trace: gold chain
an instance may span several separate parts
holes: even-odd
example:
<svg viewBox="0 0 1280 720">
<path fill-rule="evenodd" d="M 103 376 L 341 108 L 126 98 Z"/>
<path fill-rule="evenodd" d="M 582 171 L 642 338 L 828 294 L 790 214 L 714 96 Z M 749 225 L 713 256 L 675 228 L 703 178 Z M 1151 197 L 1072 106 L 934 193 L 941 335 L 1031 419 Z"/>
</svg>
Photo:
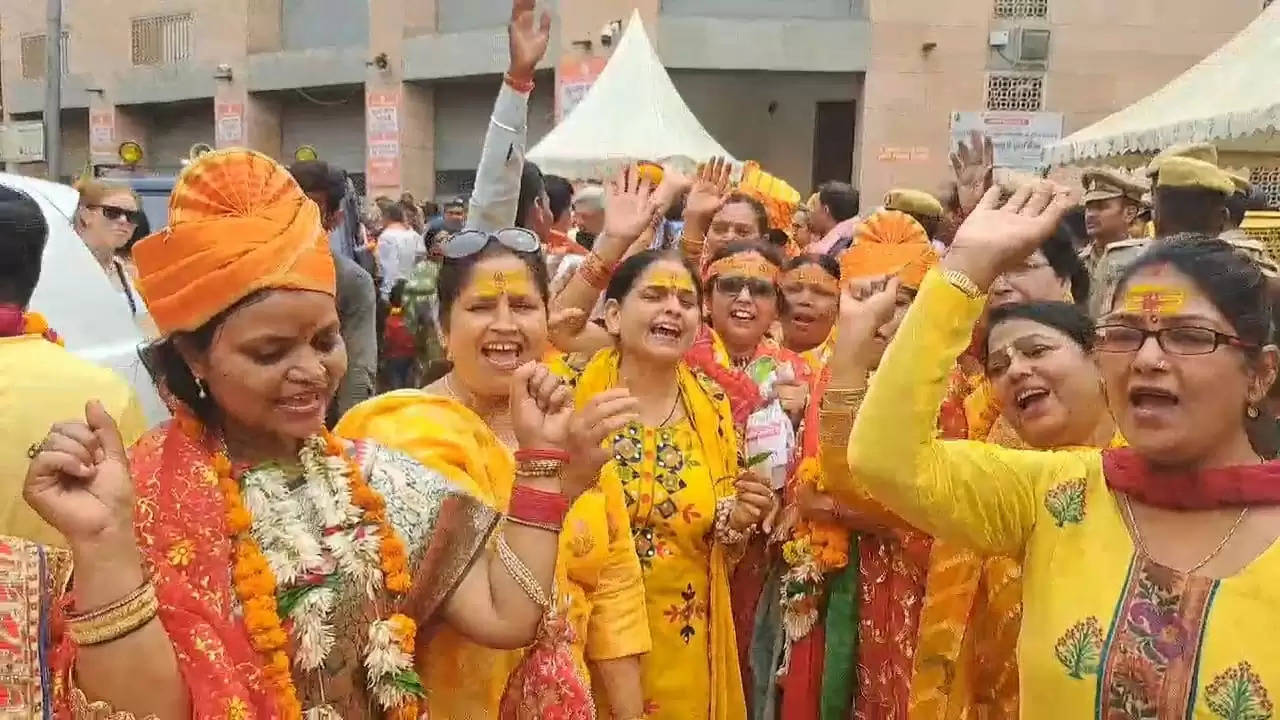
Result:
<svg viewBox="0 0 1280 720">
<path fill-rule="evenodd" d="M 1218 556 L 1230 541 L 1242 523 L 1250 508 L 1245 506 L 1241 511 L 1234 523 L 1218 545 L 1203 559 L 1189 570 L 1184 571 L 1184 574 L 1194 574 Z M 1123 501 L 1125 512 L 1129 523 L 1133 531 L 1135 543 L 1139 552 L 1146 556 L 1151 557 L 1144 540 L 1139 526 L 1134 515 L 1130 498 L 1125 494 Z"/>
</svg>

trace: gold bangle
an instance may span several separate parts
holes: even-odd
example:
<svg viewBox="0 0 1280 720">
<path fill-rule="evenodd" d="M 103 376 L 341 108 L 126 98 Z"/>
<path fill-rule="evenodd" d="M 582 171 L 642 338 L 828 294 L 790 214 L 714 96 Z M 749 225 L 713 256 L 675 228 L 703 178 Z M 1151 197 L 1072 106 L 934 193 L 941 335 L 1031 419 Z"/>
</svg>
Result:
<svg viewBox="0 0 1280 720">
<path fill-rule="evenodd" d="M 853 424 L 853 414 L 848 412 L 839 412 L 819 411 L 819 438 L 822 445 L 837 447 L 847 447 Z"/>
<path fill-rule="evenodd" d="M 131 592 L 115 601 L 87 611 L 78 613 L 72 612 L 67 614 L 67 621 L 72 622 L 83 621 L 95 619 L 116 611 L 121 608 L 131 604 L 148 592 L 155 593 L 149 578 Z"/>
<path fill-rule="evenodd" d="M 68 631 L 73 642 L 80 647 L 103 644 L 114 641 L 129 635 L 147 624 L 156 617 L 158 610 L 158 602 L 153 585 L 149 581 L 133 599 L 123 604 L 114 604 L 112 608 L 99 612 L 91 616 L 68 619 Z"/>
<path fill-rule="evenodd" d="M 979 286 L 966 274 L 958 270 L 947 270 L 942 273 L 942 278 L 954 287 L 962 292 L 970 299 L 976 299 L 982 296 L 983 292 Z"/>
<path fill-rule="evenodd" d="M 496 546 L 499 558 L 510 575 L 521 587 L 531 600 L 541 607 L 546 608 L 550 606 L 550 601 L 532 573 L 506 542 L 505 537 L 499 532 L 496 539 Z"/>
<path fill-rule="evenodd" d="M 517 468 L 517 475 L 548 478 L 559 476 L 565 464 L 562 460 L 525 460 L 520 462 Z"/>
<path fill-rule="evenodd" d="M 821 401 L 820 409 L 845 410 L 857 408 L 865 398 L 868 389 L 864 387 L 859 389 L 851 389 L 829 388 L 824 392 Z"/>
</svg>

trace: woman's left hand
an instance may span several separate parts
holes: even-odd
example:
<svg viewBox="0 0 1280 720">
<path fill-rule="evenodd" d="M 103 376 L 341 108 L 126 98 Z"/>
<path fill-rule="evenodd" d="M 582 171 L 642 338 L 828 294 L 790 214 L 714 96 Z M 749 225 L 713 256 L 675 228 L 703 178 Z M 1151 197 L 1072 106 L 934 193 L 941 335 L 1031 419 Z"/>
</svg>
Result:
<svg viewBox="0 0 1280 720">
<path fill-rule="evenodd" d="M 729 518 L 729 524 L 732 529 L 742 532 L 761 523 L 773 511 L 775 500 L 773 492 L 764 478 L 752 471 L 742 472 L 735 485 L 736 495 L 734 506 Z"/>
<path fill-rule="evenodd" d="M 579 410 L 574 413 L 568 425 L 567 447 L 571 458 L 562 478 L 562 493 L 572 498 L 594 485 L 601 469 L 611 456 L 611 452 L 603 446 L 605 440 L 631 422 L 638 420 L 639 402 L 625 389 L 617 388 L 596 395 Z"/>
<path fill-rule="evenodd" d="M 510 394 L 510 411 L 518 446 L 523 449 L 547 449 L 568 450 L 569 424 L 574 411 L 572 390 L 542 363 L 528 362 L 513 373 Z"/>
<path fill-rule="evenodd" d="M 803 417 L 809 398 L 809 386 L 798 380 L 784 382 L 776 382 L 773 387 L 782 408 L 793 421 Z"/>
</svg>

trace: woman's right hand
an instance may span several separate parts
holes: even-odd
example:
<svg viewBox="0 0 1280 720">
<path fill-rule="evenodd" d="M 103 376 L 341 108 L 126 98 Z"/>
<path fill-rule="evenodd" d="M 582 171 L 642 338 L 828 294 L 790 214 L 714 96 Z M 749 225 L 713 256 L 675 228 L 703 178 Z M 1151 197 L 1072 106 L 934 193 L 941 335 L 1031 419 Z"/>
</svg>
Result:
<svg viewBox="0 0 1280 720">
<path fill-rule="evenodd" d="M 40 446 L 28 469 L 23 492 L 24 499 L 47 522 L 65 536 L 73 549 L 87 547 L 116 548 L 128 551 L 136 547 L 133 531 L 134 493 L 124 442 L 115 421 L 97 400 L 86 405 L 84 422 L 64 422 L 55 424 Z"/>
<path fill-rule="evenodd" d="M 569 430 L 569 421 L 573 413 L 573 399 L 571 389 L 542 363 L 531 361 L 516 369 L 512 375 L 509 399 L 514 432 L 520 449 L 544 449 L 567 450 Z"/>
<path fill-rule="evenodd" d="M 868 372 L 874 363 L 872 344 L 879 329 L 891 320 L 895 310 L 900 282 L 896 276 L 886 278 L 882 276 L 855 280 L 844 286 L 840 301 L 835 344 L 829 362 L 833 385 L 840 386 L 854 375 Z"/>
<path fill-rule="evenodd" d="M 1003 203 L 999 200 L 1002 193 L 999 186 L 992 186 L 960 227 L 941 264 L 944 269 L 960 271 L 985 291 L 999 275 L 1031 254 L 1054 232 L 1073 202 L 1068 189 L 1047 181 L 1042 181 L 1024 186 Z"/>
<path fill-rule="evenodd" d="M 723 158 L 717 157 L 699 167 L 686 201 L 685 208 L 686 219 L 696 219 L 708 223 L 723 204 L 729 189 L 732 165 Z"/>
</svg>

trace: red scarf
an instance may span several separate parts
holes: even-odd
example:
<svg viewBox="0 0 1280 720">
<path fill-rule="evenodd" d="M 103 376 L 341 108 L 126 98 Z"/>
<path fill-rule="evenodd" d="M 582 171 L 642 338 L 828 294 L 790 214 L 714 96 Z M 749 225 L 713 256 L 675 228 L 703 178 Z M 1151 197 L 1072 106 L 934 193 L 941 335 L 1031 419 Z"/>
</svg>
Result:
<svg viewBox="0 0 1280 720">
<path fill-rule="evenodd" d="M 547 237 L 547 250 L 548 254 L 572 255 L 588 255 L 588 250 L 561 231 L 552 229 Z"/>
<path fill-rule="evenodd" d="M 1103 468 L 1107 484 L 1112 490 L 1124 493 L 1145 504 L 1166 509 L 1183 510 L 1205 510 L 1221 508 L 1280 504 L 1280 461 L 1271 461 L 1254 465 L 1219 468 L 1197 472 L 1175 472 L 1154 470 L 1139 453 L 1129 447 L 1103 451 Z"/>
<path fill-rule="evenodd" d="M 58 334 L 50 328 L 46 320 L 39 313 L 27 311 L 15 304 L 0 304 L 0 337 L 15 337 L 25 335 L 39 335 L 50 342 L 60 345 L 64 344 Z"/>
</svg>

